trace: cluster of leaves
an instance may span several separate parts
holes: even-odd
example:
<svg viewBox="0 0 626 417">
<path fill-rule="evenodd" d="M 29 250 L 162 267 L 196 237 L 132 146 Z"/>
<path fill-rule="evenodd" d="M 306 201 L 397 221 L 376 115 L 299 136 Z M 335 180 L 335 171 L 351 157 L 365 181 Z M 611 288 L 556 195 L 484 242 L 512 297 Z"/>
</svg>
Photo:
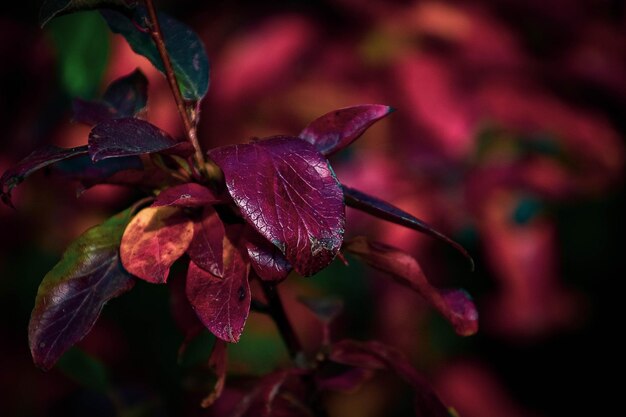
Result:
<svg viewBox="0 0 626 417">
<path fill-rule="evenodd" d="M 477 312 L 470 298 L 462 290 L 440 291 L 429 284 L 415 258 L 401 250 L 360 237 L 344 243 L 345 205 L 430 235 L 452 244 L 471 260 L 463 248 L 417 218 L 381 200 L 339 183 L 327 158 L 351 144 L 373 124 L 394 110 L 387 105 L 361 105 L 332 111 L 311 122 L 298 136 L 281 135 L 213 149 L 207 153 L 209 161 L 201 167 L 191 143 L 178 140 L 143 119 L 147 102 L 147 79 L 139 70 L 112 83 L 99 101 L 74 101 L 74 120 L 92 126 L 87 145 L 68 149 L 49 147 L 37 150 L 3 174 L 0 180 L 2 201 L 11 205 L 11 190 L 32 173 L 43 168 L 89 187 L 102 183 L 123 184 L 146 190 L 149 196 L 80 236 L 65 252 L 61 261 L 45 276 L 39 288 L 29 327 L 30 348 L 36 365 L 49 370 L 65 352 L 89 332 L 107 301 L 132 289 L 137 278 L 158 285 L 166 282 L 174 262 L 186 263 L 186 298 L 200 321 L 217 339 L 209 363 L 219 377 L 214 390 L 202 404 L 207 407 L 218 398 L 225 381 L 227 343 L 238 342 L 254 300 L 249 281 L 258 279 L 266 291 L 268 313 L 273 311 L 271 290 L 292 271 L 310 277 L 329 265 L 343 249 L 416 291 L 444 315 L 461 335 L 471 335 L 477 331 Z M 333 344 L 326 339 L 320 348 L 323 354 L 310 362 L 265 376 L 237 408 L 235 415 L 272 415 L 277 408 L 297 410 L 308 406 L 297 399 L 310 396 L 303 381 L 313 381 L 317 389 L 347 390 L 356 388 L 378 369 L 391 369 L 417 390 L 416 405 L 419 415 L 446 416 L 448 411 L 400 354 L 376 342 L 341 341 Z M 146 57 L 168 77 L 175 76 L 187 110 L 195 108 L 208 89 L 209 63 L 199 38 L 185 25 L 168 16 L 159 14 L 164 40 L 172 62 L 173 74 L 169 74 L 153 36 L 156 26 L 147 9 L 132 1 L 45 1 L 41 18 L 42 24 L 59 14 L 97 7 L 112 30 L 123 35 L 136 52 Z M 312 301 L 308 305 L 320 314 L 327 325 L 337 312 Z M 329 364 L 340 366 L 328 375 Z"/>
</svg>

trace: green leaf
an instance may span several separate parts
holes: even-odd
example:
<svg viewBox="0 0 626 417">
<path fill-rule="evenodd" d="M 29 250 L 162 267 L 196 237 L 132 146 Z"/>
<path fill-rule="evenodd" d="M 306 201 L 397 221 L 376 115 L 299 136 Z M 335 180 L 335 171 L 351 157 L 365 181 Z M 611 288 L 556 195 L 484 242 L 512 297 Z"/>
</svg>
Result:
<svg viewBox="0 0 626 417">
<path fill-rule="evenodd" d="M 59 369 L 67 376 L 81 385 L 100 392 L 106 392 L 109 387 L 109 379 L 104 364 L 96 358 L 75 347 L 67 351 L 61 358 L 58 363 Z"/>
<path fill-rule="evenodd" d="M 134 285 L 135 281 L 123 268 L 119 259 L 118 251 L 122 235 L 134 212 L 133 206 L 104 222 L 88 230 L 70 245 L 59 262 L 44 278 L 39 287 L 29 326 L 29 340 L 31 351 L 35 364 L 45 370 L 51 368 L 65 351 L 83 338 L 92 328 L 106 302 L 130 290 Z"/>
<path fill-rule="evenodd" d="M 193 30 L 181 22 L 163 13 L 158 13 L 158 18 L 168 52 L 184 99 L 189 100 L 200 100 L 208 91 L 210 67 L 209 62 L 202 41 Z M 145 7 L 137 7 L 131 16 L 112 10 L 102 10 L 101 13 L 112 31 L 123 36 L 135 52 L 147 58 L 156 68 L 165 73 L 162 60 L 152 39 L 147 26 L 149 21 Z"/>
<path fill-rule="evenodd" d="M 42 27 L 55 17 L 79 11 L 90 10 L 103 7 L 112 8 L 126 8 L 131 7 L 137 2 L 134 0 L 45 0 L 40 8 L 39 19 L 40 24 Z"/>
<path fill-rule="evenodd" d="M 97 12 L 86 12 L 78 14 L 60 17 L 49 25 L 47 30 L 53 41 L 56 52 L 58 70 L 61 84 L 68 95 L 84 98 L 93 98 L 99 90 L 109 57 L 110 43 L 107 26 Z"/>
</svg>

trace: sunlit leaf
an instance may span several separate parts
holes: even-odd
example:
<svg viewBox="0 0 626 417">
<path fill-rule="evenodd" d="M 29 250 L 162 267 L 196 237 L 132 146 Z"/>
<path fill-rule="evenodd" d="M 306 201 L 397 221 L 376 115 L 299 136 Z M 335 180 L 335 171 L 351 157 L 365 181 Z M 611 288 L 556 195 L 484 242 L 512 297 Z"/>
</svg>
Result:
<svg viewBox="0 0 626 417">
<path fill-rule="evenodd" d="M 412 387 L 414 391 L 414 404 L 417 417 L 450 417 L 447 408 L 441 401 L 429 385 L 417 372 L 405 356 L 400 351 L 376 341 L 360 342 L 352 340 L 343 340 L 334 344 L 329 357 L 331 361 L 360 368 L 375 370 L 387 369 L 395 373 Z"/>
<path fill-rule="evenodd" d="M 383 200 L 374 197 L 355 189 L 342 185 L 343 189 L 346 205 L 357 209 L 387 221 L 404 226 L 423 233 L 440 240 L 452 246 L 469 260 L 472 271 L 474 269 L 474 261 L 467 251 L 458 243 L 441 233 L 425 222 Z"/>
<path fill-rule="evenodd" d="M 73 106 L 74 120 L 80 122 L 90 125 L 94 125 L 106 120 L 120 118 L 132 117 L 144 110 L 147 104 L 147 92 L 148 82 L 144 74 L 137 68 L 133 73 L 118 79 L 109 85 L 101 100 L 93 101 L 88 101 L 80 99 L 74 99 Z"/>
<path fill-rule="evenodd" d="M 209 62 L 202 41 L 193 30 L 181 22 L 163 13 L 158 13 L 158 17 L 167 49 L 184 99 L 189 100 L 199 100 L 206 94 L 209 84 Z M 147 13 L 144 7 L 137 7 L 131 18 L 120 12 L 107 10 L 101 12 L 112 31 L 123 36 L 135 52 L 147 58 L 157 68 L 165 74 L 165 70 L 161 58 L 147 28 L 144 30 L 148 21 Z"/>
<path fill-rule="evenodd" d="M 331 155 L 343 149 L 348 146 L 364 133 L 372 124 L 394 111 L 390 106 L 374 104 L 368 104 L 339 109 L 328 113 L 316 119 L 307 126 L 299 135 L 300 138 L 305 140 L 313 145 L 324 155 Z"/>
<path fill-rule="evenodd" d="M 278 136 L 246 144 L 227 146 L 209 151 L 210 158 L 223 170 L 229 192 L 245 218 L 260 234 L 279 248 L 296 271 L 305 276 L 313 275 L 328 265 L 340 249 L 344 234 L 345 210 L 341 188 L 328 162 L 313 146 L 298 138 L 285 136 Z"/>
<path fill-rule="evenodd" d="M 144 154 L 162 151 L 177 146 L 179 143 L 168 134 L 157 127 L 146 121 L 134 118 L 123 118 L 107 120 L 95 126 L 91 131 L 89 135 L 88 146 L 90 157 L 96 162 L 108 158 L 120 157 Z"/>
<path fill-rule="evenodd" d="M 0 179 L 0 197 L 5 204 L 11 205 L 11 190 L 31 174 L 38 170 L 60 161 L 70 158 L 76 157 L 87 153 L 87 146 L 71 148 L 61 148 L 54 146 L 47 146 L 36 150 L 12 167 L 5 171 Z"/>
<path fill-rule="evenodd" d="M 82 235 L 67 248 L 62 259 L 44 278 L 39 288 L 29 326 L 29 341 L 34 363 L 43 369 L 50 369 L 63 353 L 87 334 L 93 326 L 106 302 L 130 290 L 134 284 L 134 280 L 124 269 L 119 260 L 118 253 L 121 237 L 133 213 L 131 208 L 90 229 Z"/>
<path fill-rule="evenodd" d="M 139 278 L 152 283 L 165 283 L 167 279 L 171 265 L 186 252 L 193 236 L 193 222 L 177 208 L 171 207 L 146 207 L 135 216 L 126 229 L 121 241 L 120 254 L 122 263 L 128 272 Z"/>
<path fill-rule="evenodd" d="M 373 267 L 389 274 L 399 283 L 408 287 L 419 293 L 445 317 L 451 322 L 458 334 L 466 336 L 476 333 L 478 329 L 478 314 L 473 302 L 467 293 L 461 290 L 441 291 L 430 285 L 417 260 L 409 254 L 401 250 L 379 242 L 371 242 L 363 237 L 356 237 L 344 245 L 345 250 L 357 256 L 363 261 Z"/>
<path fill-rule="evenodd" d="M 221 278 L 203 270 L 193 262 L 190 263 L 188 272 L 186 292 L 190 302 L 196 313 L 205 326 L 217 337 L 225 341 L 234 343 L 239 340 L 249 313 L 251 301 L 251 295 L 248 280 L 248 268 L 238 250 L 229 239 L 224 239 L 224 272 Z"/>
</svg>

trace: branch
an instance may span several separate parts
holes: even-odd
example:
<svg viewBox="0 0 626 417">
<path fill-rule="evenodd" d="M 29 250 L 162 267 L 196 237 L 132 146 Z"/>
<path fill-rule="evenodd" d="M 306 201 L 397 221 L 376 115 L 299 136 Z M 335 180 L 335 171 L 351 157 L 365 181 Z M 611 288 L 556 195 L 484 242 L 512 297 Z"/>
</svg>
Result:
<svg viewBox="0 0 626 417">
<path fill-rule="evenodd" d="M 182 120 L 187 137 L 195 151 L 195 156 L 198 167 L 201 173 L 205 173 L 205 162 L 203 153 L 198 141 L 195 124 L 192 121 L 187 110 L 187 106 L 182 96 L 172 64 L 164 41 L 162 32 L 154 5 L 152 0 L 145 0 L 146 7 L 149 15 L 151 26 L 150 34 L 155 44 L 163 63 L 166 77 L 175 100 L 177 108 Z"/>
<path fill-rule="evenodd" d="M 265 281 L 260 280 L 265 295 L 267 299 L 267 311 L 274 321 L 282 337 L 292 359 L 296 359 L 302 352 L 302 346 L 291 324 L 288 319 L 279 294 L 275 285 Z"/>
</svg>

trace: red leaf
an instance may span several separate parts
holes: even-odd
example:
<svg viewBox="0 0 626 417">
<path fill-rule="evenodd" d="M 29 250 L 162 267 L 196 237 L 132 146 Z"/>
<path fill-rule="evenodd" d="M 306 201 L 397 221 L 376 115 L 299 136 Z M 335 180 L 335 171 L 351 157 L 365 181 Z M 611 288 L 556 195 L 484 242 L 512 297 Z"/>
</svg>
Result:
<svg viewBox="0 0 626 417">
<path fill-rule="evenodd" d="M 357 256 L 366 263 L 375 268 L 390 274 L 401 284 L 407 286 L 419 293 L 452 323 L 457 333 L 464 336 L 471 335 L 478 331 L 478 313 L 470 297 L 462 290 L 445 291 L 441 292 L 434 287 L 430 285 L 416 259 L 407 253 L 395 248 L 379 242 L 370 242 L 364 237 L 358 237 L 348 242 L 344 245 L 345 250 Z"/>
<path fill-rule="evenodd" d="M 213 208 L 209 207 L 205 207 L 203 211 L 202 216 L 199 220 L 194 221 L 193 228 L 193 237 L 189 246 L 187 252 L 193 262 L 202 269 L 218 277 L 223 277 L 224 271 L 224 248 L 223 241 L 225 237 L 225 231 L 223 223 Z"/>
<path fill-rule="evenodd" d="M 327 156 L 335 153 L 348 146 L 364 133 L 372 124 L 394 111 L 392 107 L 384 105 L 372 104 L 368 104 L 339 109 L 328 113 L 318 118 L 309 124 L 299 135 L 300 138 L 310 143 L 316 147 L 320 153 Z"/>
<path fill-rule="evenodd" d="M 227 362 L 227 344 L 223 341 L 219 339 L 216 339 L 209 360 L 209 366 L 216 375 L 217 379 L 212 390 L 201 402 L 201 406 L 205 408 L 209 407 L 221 396 L 224 386 L 226 378 Z"/>
<path fill-rule="evenodd" d="M 278 136 L 247 144 L 221 147 L 210 151 L 209 155 L 224 172 L 228 190 L 247 221 L 264 237 L 280 249 L 291 264 L 300 274 L 307 276 L 314 274 L 328 265 L 340 249 L 343 239 L 345 212 L 341 188 L 326 159 L 311 145 L 296 137 Z"/>
<path fill-rule="evenodd" d="M 228 342 L 237 342 L 242 332 L 250 310 L 251 296 L 248 280 L 248 267 L 244 262 L 242 256 L 228 237 L 224 242 L 224 271 L 222 279 L 205 271 L 192 261 L 189 266 L 186 291 L 189 300 L 196 313 L 205 326 L 217 337 Z"/>
<path fill-rule="evenodd" d="M 387 221 L 404 226 L 423 233 L 447 243 L 453 247 L 469 260 L 472 270 L 474 270 L 474 261 L 467 251 L 458 243 L 441 233 L 425 222 L 398 208 L 387 202 L 366 194 L 358 190 L 343 185 L 342 187 L 347 205 Z"/>
<path fill-rule="evenodd" d="M 193 237 L 193 223 L 179 209 L 172 207 L 149 207 L 142 210 L 135 216 L 126 229 L 121 242 L 120 252 L 122 263 L 127 271 L 139 278 L 152 283 L 165 283 L 167 279 L 171 265 L 185 253 Z"/>
<path fill-rule="evenodd" d="M 187 183 L 174 186 L 163 190 L 157 197 L 152 207 L 164 206 L 187 207 L 197 207 L 204 206 L 216 203 L 220 201 L 211 190 L 199 184 L 193 183 Z"/>
<path fill-rule="evenodd" d="M 414 403 L 417 417 L 450 417 L 448 410 L 425 380 L 421 377 L 408 360 L 400 351 L 376 341 L 360 342 L 352 340 L 343 340 L 333 345 L 329 358 L 333 362 L 360 368 L 376 370 L 387 369 L 395 373 L 409 384 L 414 389 L 415 395 Z"/>
<path fill-rule="evenodd" d="M 247 226 L 246 233 L 245 245 L 250 263 L 257 275 L 264 281 L 282 281 L 287 277 L 292 268 L 279 249 L 268 241 L 255 230 Z"/>
</svg>

